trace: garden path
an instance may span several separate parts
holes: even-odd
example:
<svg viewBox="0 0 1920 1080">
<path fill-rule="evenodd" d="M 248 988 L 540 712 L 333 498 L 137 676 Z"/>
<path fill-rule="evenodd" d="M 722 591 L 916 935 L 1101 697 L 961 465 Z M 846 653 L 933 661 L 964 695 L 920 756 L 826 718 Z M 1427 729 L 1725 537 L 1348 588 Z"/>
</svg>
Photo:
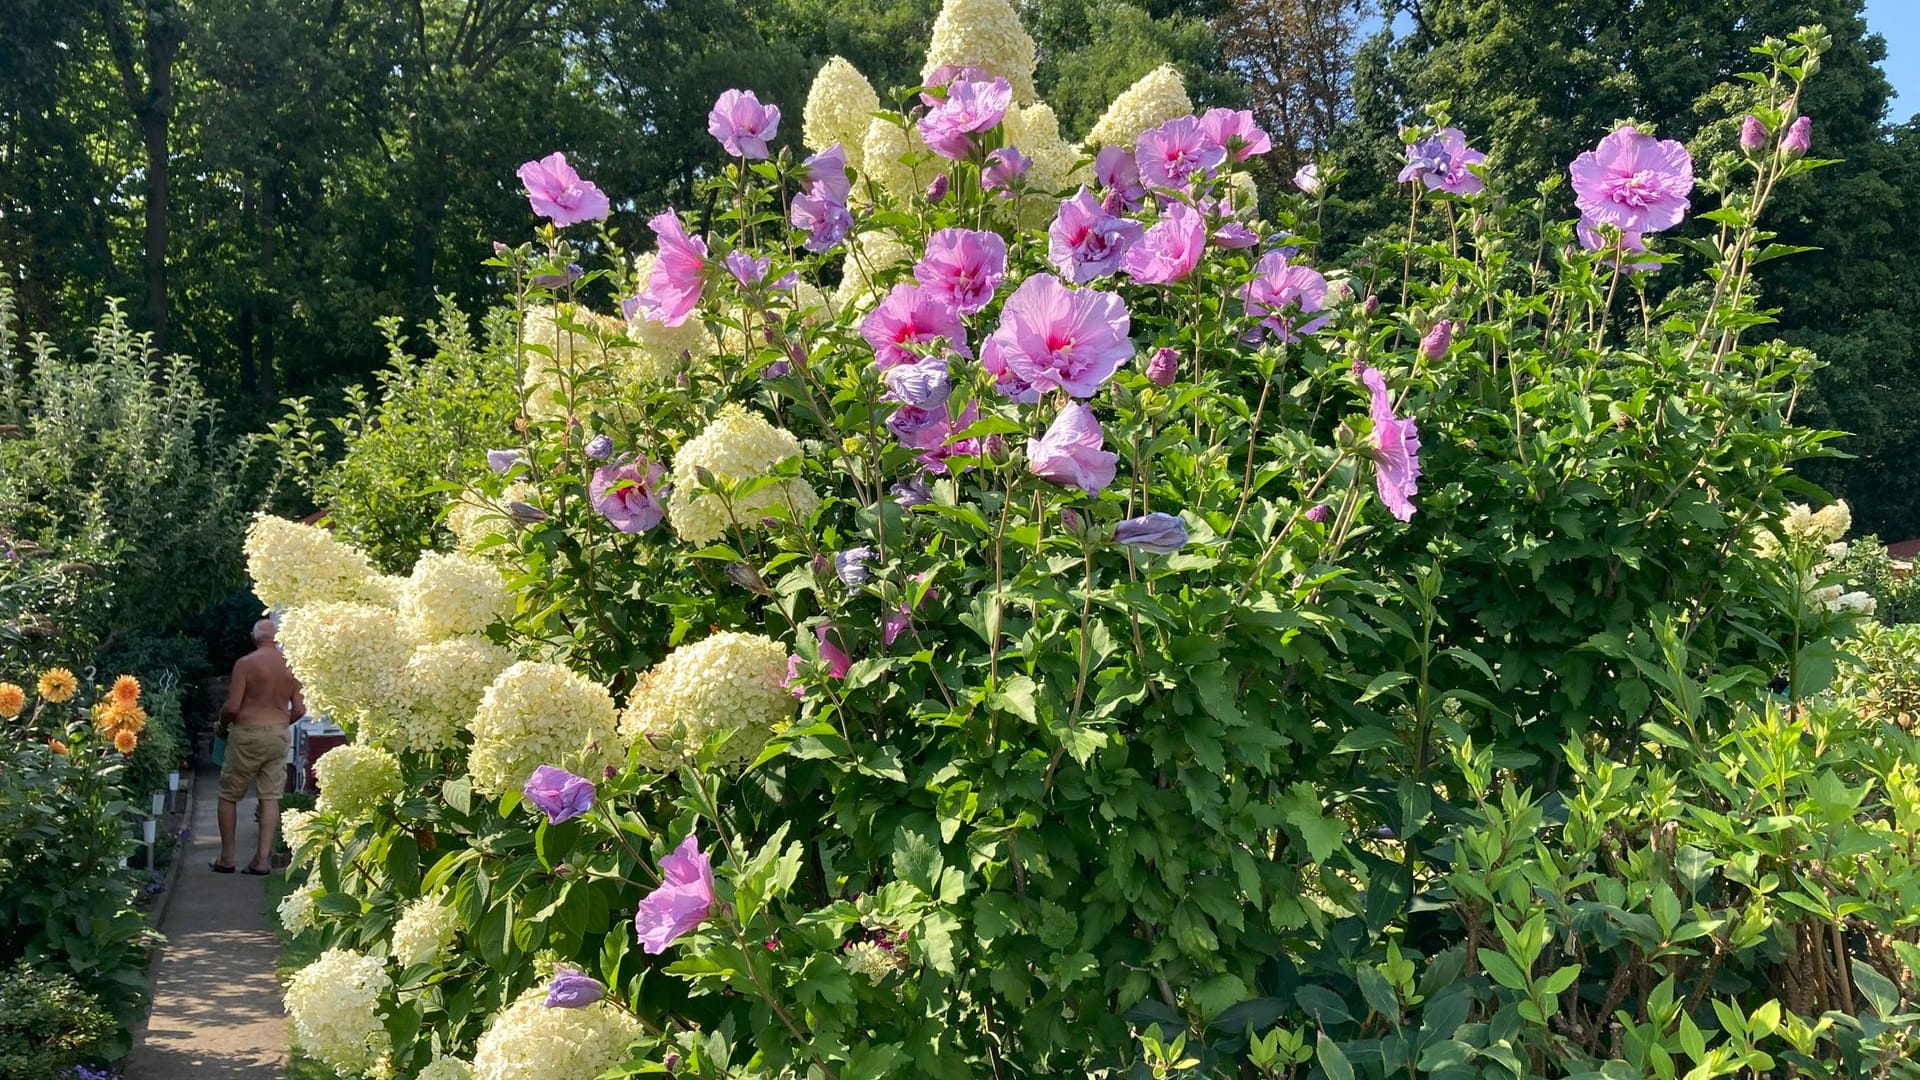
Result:
<svg viewBox="0 0 1920 1080">
<path fill-rule="evenodd" d="M 168 939 L 154 968 L 154 1005 L 144 1033 L 139 1036 L 127 1062 L 127 1080 L 282 1080 L 288 1056 L 288 1030 L 275 973 L 278 945 L 268 908 L 264 877 L 214 874 L 207 866 L 218 856 L 217 771 L 203 764 L 194 781 L 190 831 L 179 847 L 180 871 L 160 928 Z M 251 797 L 239 805 L 240 847 L 252 851 L 254 803 Z"/>
</svg>

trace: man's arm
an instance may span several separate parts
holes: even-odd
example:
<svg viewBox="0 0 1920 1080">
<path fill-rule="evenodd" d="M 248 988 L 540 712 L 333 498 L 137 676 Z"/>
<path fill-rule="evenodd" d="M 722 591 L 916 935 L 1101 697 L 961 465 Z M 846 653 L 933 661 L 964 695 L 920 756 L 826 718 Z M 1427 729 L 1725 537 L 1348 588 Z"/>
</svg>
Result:
<svg viewBox="0 0 1920 1080">
<path fill-rule="evenodd" d="M 223 736 L 238 718 L 241 705 L 244 700 L 246 683 L 244 666 L 236 663 L 231 676 L 229 693 L 221 709 L 218 731 Z"/>
<path fill-rule="evenodd" d="M 297 721 L 301 719 L 306 715 L 307 710 L 300 684 L 296 681 L 291 701 L 290 720 Z"/>
</svg>

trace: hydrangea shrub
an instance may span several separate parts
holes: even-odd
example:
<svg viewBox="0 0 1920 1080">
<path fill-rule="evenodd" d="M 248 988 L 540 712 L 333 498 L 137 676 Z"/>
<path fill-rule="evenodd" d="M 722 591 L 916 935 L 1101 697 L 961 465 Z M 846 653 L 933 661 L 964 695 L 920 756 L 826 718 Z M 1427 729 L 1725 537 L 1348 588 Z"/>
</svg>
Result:
<svg viewBox="0 0 1920 1080">
<path fill-rule="evenodd" d="M 1815 164 L 1785 144 L 1746 150 L 1738 179 L 1703 187 L 1685 147 L 1624 126 L 1571 167 L 1579 222 L 1503 191 L 1497 169 L 1442 119 L 1407 133 L 1408 236 L 1335 262 L 1318 240 L 1330 175 L 1260 205 L 1248 169 L 1272 144 L 1247 113 L 1194 109 L 1171 68 L 1150 73 L 1074 148 L 1033 92 L 1033 48 L 1006 0 L 951 0 L 939 19 L 922 86 L 886 103 L 848 63 L 829 61 L 800 113 L 808 156 L 773 152 L 782 109 L 742 88 L 716 102 L 708 127 L 734 161 L 704 184 L 708 215 L 663 209 L 647 223 L 656 250 L 635 258 L 589 228 L 609 199 L 557 153 L 522 170 L 540 242 L 495 252 L 513 292 L 522 435 L 453 495 L 448 522 L 461 547 L 395 582 L 357 571 L 351 555 L 273 521 L 255 525 L 254 572 L 288 600 L 288 657 L 316 701 L 340 702 L 360 746 L 326 779 L 348 793 L 287 827 L 314 892 L 289 912 L 332 943 L 337 988 L 302 982 L 288 1002 L 309 1051 L 348 1074 L 966 1077 L 1208 1069 L 1226 1075 L 1356 1074 L 1343 1042 L 1374 1040 L 1359 1068 L 1402 1075 L 1428 1037 L 1349 1030 L 1345 990 L 1378 999 L 1376 956 L 1441 979 L 1452 962 L 1409 934 L 1492 773 L 1537 765 L 1566 738 L 1636 731 L 1649 712 L 1627 682 L 1731 660 L 1685 718 L 1705 730 L 1730 721 L 1723 694 L 1817 657 L 1853 613 L 1798 601 L 1827 586 L 1761 550 L 1790 466 L 1824 438 L 1789 422 L 1806 354 L 1746 341 L 1765 194 Z M 1505 1062 L 1527 1013 L 1476 974 L 1433 1020 L 1439 1041 Z M 1712 194 L 1711 291 L 1662 289 L 1685 247 L 1662 238 Z M 1817 38 L 1775 48 L 1769 125 L 1785 129 Z M 1327 986 L 1303 985 L 1299 962 L 1338 946 L 1348 961 Z"/>
</svg>

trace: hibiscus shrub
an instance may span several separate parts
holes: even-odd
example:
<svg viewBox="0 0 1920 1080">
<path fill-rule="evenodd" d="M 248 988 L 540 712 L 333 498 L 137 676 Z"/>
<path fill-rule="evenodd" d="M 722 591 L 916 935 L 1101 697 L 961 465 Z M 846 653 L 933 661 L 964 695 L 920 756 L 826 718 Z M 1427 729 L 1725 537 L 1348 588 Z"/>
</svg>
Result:
<svg viewBox="0 0 1920 1080">
<path fill-rule="evenodd" d="M 1785 510 L 1786 469 L 1821 443 L 1786 415 L 1810 356 L 1742 338 L 1758 324 L 1747 272 L 1777 254 L 1758 224 L 1768 191 L 1814 165 L 1791 142 L 1755 144 L 1712 195 L 1718 235 L 1684 245 L 1709 264 L 1711 288 L 1661 290 L 1675 256 L 1657 248 L 1701 195 L 1686 148 L 1625 127 L 1572 166 L 1581 223 L 1550 221 L 1550 199 L 1514 203 L 1457 129 L 1410 132 L 1407 237 L 1358 250 L 1343 271 L 1319 245 L 1323 177 L 1260 209 L 1246 167 L 1271 144 L 1245 112 L 1194 109 L 1169 68 L 1149 74 L 1075 147 L 1032 91 L 1033 47 L 1005 0 L 953 0 L 941 12 L 921 86 L 890 111 L 847 63 L 828 63 L 804 106 L 805 161 L 769 154 L 781 110 L 731 90 L 708 119 L 734 163 L 703 183 L 704 221 L 668 209 L 648 222 L 657 249 L 631 261 L 608 234 L 582 237 L 610 202 L 559 153 L 522 168 L 540 241 L 496 253 L 520 329 L 508 348 L 523 391 L 519 441 L 467 475 L 446 516 L 459 548 L 393 578 L 325 531 L 262 518 L 248 540 L 257 595 L 287 613 L 281 640 L 313 703 L 353 729 L 354 746 L 328 755 L 319 808 L 286 821 L 306 878 L 281 913 L 330 947 L 288 990 L 296 1038 L 344 1074 L 821 1076 L 1406 1073 L 1434 1046 L 1450 1047 L 1434 1075 L 1529 1075 L 1558 1036 L 1543 999 L 1608 991 L 1553 970 L 1529 937 L 1511 952 L 1525 1001 L 1477 952 L 1491 906 L 1436 927 L 1430 913 L 1460 888 L 1459 848 L 1499 824 L 1495 772 L 1560 761 L 1562 742 L 1608 736 L 1634 754 L 1649 713 L 1711 739 L 1774 671 L 1816 672 L 1851 614 L 1801 602 L 1820 575 L 1756 541 Z M 1786 131 L 1818 37 L 1774 46 L 1762 131 Z M 1650 989 L 1628 1014 L 1685 1055 L 1691 1043 Z M 1406 1028 L 1413 969 L 1451 990 Z"/>
</svg>

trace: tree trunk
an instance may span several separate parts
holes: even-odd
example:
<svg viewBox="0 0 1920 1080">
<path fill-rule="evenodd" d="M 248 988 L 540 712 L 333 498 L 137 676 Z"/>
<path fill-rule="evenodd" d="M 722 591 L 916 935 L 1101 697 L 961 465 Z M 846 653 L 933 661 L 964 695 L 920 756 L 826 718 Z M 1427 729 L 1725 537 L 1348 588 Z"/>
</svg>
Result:
<svg viewBox="0 0 1920 1080">
<path fill-rule="evenodd" d="M 170 167 L 169 152 L 173 67 L 184 33 L 184 11 L 170 0 L 139 0 L 143 19 L 140 35 L 146 68 L 143 76 L 136 61 L 133 33 L 127 23 L 125 6 L 118 0 L 98 0 L 97 4 L 112 56 L 144 144 L 147 187 L 144 240 L 147 317 L 155 351 L 164 353 L 167 347 L 168 313 L 167 250 L 170 202 Z"/>
</svg>

